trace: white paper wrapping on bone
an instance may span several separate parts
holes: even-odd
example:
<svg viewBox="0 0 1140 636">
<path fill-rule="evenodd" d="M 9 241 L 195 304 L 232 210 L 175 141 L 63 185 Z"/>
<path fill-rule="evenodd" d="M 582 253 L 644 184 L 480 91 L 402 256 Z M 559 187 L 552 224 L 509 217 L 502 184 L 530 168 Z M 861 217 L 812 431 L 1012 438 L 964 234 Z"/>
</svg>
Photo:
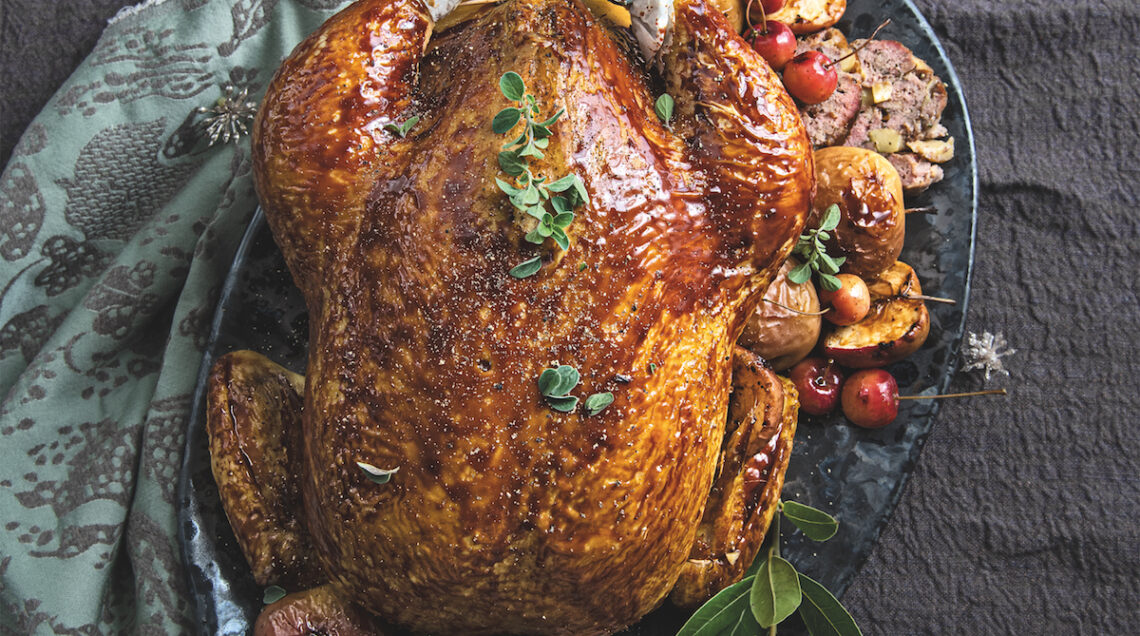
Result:
<svg viewBox="0 0 1140 636">
<path fill-rule="evenodd" d="M 659 54 L 671 39 L 675 14 L 673 0 L 635 0 L 629 8 L 631 16 L 631 28 L 638 42 L 642 53 L 647 61 L 656 62 L 659 68 L 661 62 Z"/>
<path fill-rule="evenodd" d="M 460 4 L 461 0 L 422 0 L 428 9 L 430 16 L 434 22 L 438 22 L 444 17 L 450 13 Z"/>
</svg>

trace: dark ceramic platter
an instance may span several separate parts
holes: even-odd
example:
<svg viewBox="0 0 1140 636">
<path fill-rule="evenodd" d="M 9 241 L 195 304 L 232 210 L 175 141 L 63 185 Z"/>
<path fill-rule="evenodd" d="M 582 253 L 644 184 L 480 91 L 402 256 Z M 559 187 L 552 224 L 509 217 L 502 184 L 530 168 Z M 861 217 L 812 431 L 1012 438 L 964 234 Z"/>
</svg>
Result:
<svg viewBox="0 0 1140 636">
<path fill-rule="evenodd" d="M 228 350 L 253 349 L 300 373 L 304 370 L 307 345 L 307 314 L 259 210 L 250 224 L 223 289 L 196 394 L 179 486 L 180 540 L 199 631 L 208 634 L 247 633 L 262 606 L 262 589 L 254 582 L 222 510 L 210 471 L 202 400 L 205 375 L 213 360 Z M 935 206 L 937 215 L 910 215 L 903 257 L 920 275 L 925 293 L 956 299 L 957 305 L 929 304 L 933 323 L 928 341 L 918 353 L 889 368 L 898 380 L 902 394 L 935 394 L 948 386 L 962 335 L 972 260 L 976 193 L 976 174 L 973 139 L 959 81 L 929 25 L 909 0 L 852 0 L 840 28 L 853 39 L 869 34 L 885 17 L 893 20 L 880 37 L 904 42 L 947 83 L 950 99 L 942 121 L 956 140 L 957 157 L 946 166 L 946 179 L 920 196 L 908 200 L 908 207 Z M 839 533 L 827 543 L 813 543 L 785 526 L 783 553 L 802 571 L 841 595 L 866 559 L 897 502 L 932 425 L 938 401 L 906 401 L 895 424 L 874 432 L 854 428 L 839 417 L 824 419 L 801 418 L 783 497 L 830 511 L 841 521 Z M 687 617 L 676 609 L 664 608 L 627 632 L 639 635 L 673 634 Z"/>
</svg>

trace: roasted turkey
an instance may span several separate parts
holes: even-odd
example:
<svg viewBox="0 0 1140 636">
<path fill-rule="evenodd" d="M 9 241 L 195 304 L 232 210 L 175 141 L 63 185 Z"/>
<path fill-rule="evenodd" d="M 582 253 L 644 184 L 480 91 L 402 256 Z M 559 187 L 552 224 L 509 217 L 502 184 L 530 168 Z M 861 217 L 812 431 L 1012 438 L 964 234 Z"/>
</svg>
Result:
<svg viewBox="0 0 1140 636">
<path fill-rule="evenodd" d="M 605 634 L 632 624 L 664 601 L 694 606 L 740 577 L 758 549 L 773 511 L 790 451 L 796 408 L 795 391 L 734 342 L 804 225 L 813 187 L 810 145 L 796 109 L 776 76 L 705 0 L 650 1 L 632 6 L 635 40 L 604 25 L 581 0 L 505 0 L 433 34 L 448 8 L 410 0 L 363 0 L 348 7 L 298 46 L 278 71 L 261 105 L 253 136 L 255 183 L 269 223 L 309 311 L 310 351 L 304 378 L 247 351 L 221 357 L 210 378 L 208 419 L 213 468 L 227 514 L 258 582 L 309 591 L 268 607 L 257 627 L 265 632 L 383 630 L 385 624 L 430 633 Z M 517 209 L 495 180 L 509 180 L 497 157 L 514 135 L 493 132 L 492 117 L 510 104 L 498 82 L 508 70 L 518 74 L 544 114 L 564 109 L 541 156 L 529 158 L 535 175 L 577 177 L 586 191 L 562 246 L 525 240 L 536 221 Z M 596 413 L 579 405 L 567 413 L 554 409 L 538 388 L 542 371 L 565 365 L 580 372 L 576 397 L 612 392 L 614 403 Z M 509 274 L 515 265 L 538 256 L 542 268 L 524 279 Z M 662 92 L 676 100 L 668 123 L 654 111 Z"/>
</svg>

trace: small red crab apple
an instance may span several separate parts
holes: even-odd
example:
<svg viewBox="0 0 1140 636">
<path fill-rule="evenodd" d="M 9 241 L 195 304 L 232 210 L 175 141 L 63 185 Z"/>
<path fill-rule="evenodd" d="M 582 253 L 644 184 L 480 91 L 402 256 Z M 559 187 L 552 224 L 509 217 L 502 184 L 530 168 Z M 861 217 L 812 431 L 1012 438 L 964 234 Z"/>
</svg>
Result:
<svg viewBox="0 0 1140 636">
<path fill-rule="evenodd" d="M 858 371 L 849 377 L 843 387 L 841 397 L 841 404 L 844 415 L 856 425 L 865 428 L 881 428 L 891 423 L 897 417 L 900 400 L 915 399 L 935 399 L 1007 394 L 1006 389 L 1001 389 L 930 396 L 899 396 L 897 382 L 890 373 L 880 368 L 872 368 Z"/>
<path fill-rule="evenodd" d="M 784 69 L 788 63 L 795 55 L 796 43 L 795 35 L 787 25 L 776 21 L 764 21 L 760 27 L 753 27 L 751 33 L 752 45 L 755 51 L 763 57 L 774 70 L 779 71 Z"/>
<path fill-rule="evenodd" d="M 809 357 L 794 365 L 789 373 L 789 378 L 793 383 L 799 396 L 801 410 L 813 415 L 824 415 L 833 411 L 840 402 L 840 391 L 843 384 L 843 371 L 834 361 L 820 357 Z"/>
</svg>

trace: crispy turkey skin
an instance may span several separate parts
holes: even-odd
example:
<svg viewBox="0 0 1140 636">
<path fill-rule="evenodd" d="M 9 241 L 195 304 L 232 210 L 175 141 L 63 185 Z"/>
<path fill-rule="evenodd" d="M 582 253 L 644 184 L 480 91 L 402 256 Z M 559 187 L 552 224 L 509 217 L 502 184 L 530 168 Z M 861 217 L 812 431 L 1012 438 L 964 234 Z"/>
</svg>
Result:
<svg viewBox="0 0 1140 636">
<path fill-rule="evenodd" d="M 301 447 L 291 465 L 300 486 L 302 534 L 338 594 L 395 624 L 434 633 L 609 633 L 632 623 L 661 603 L 683 574 L 718 471 L 732 386 L 734 341 L 803 226 L 813 186 L 810 146 L 794 105 L 768 67 L 704 0 L 680 0 L 658 78 L 627 54 L 579 0 L 511 0 L 432 38 L 432 20 L 419 0 L 363 0 L 346 9 L 295 49 L 276 75 L 262 103 L 253 136 L 255 180 L 267 218 L 310 311 L 310 347 L 304 386 Z M 530 160 L 535 175 L 580 177 L 590 197 L 568 230 L 570 249 L 528 244 L 519 214 L 496 185 L 500 147 L 518 134 L 498 135 L 491 130 L 491 116 L 509 104 L 497 83 L 506 70 L 518 72 L 546 115 L 565 107 L 543 158 Z M 615 402 L 599 414 L 555 412 L 540 395 L 536 381 L 545 367 L 572 364 L 582 375 L 574 396 L 611 391 Z M 661 87 L 676 99 L 676 117 L 667 125 L 653 111 Z M 507 274 L 513 266 L 536 255 L 545 263 L 537 274 L 519 281 Z M 399 470 L 387 484 L 374 484 L 356 462 Z M 423 118 L 403 138 L 384 128 L 415 116 Z"/>
</svg>

